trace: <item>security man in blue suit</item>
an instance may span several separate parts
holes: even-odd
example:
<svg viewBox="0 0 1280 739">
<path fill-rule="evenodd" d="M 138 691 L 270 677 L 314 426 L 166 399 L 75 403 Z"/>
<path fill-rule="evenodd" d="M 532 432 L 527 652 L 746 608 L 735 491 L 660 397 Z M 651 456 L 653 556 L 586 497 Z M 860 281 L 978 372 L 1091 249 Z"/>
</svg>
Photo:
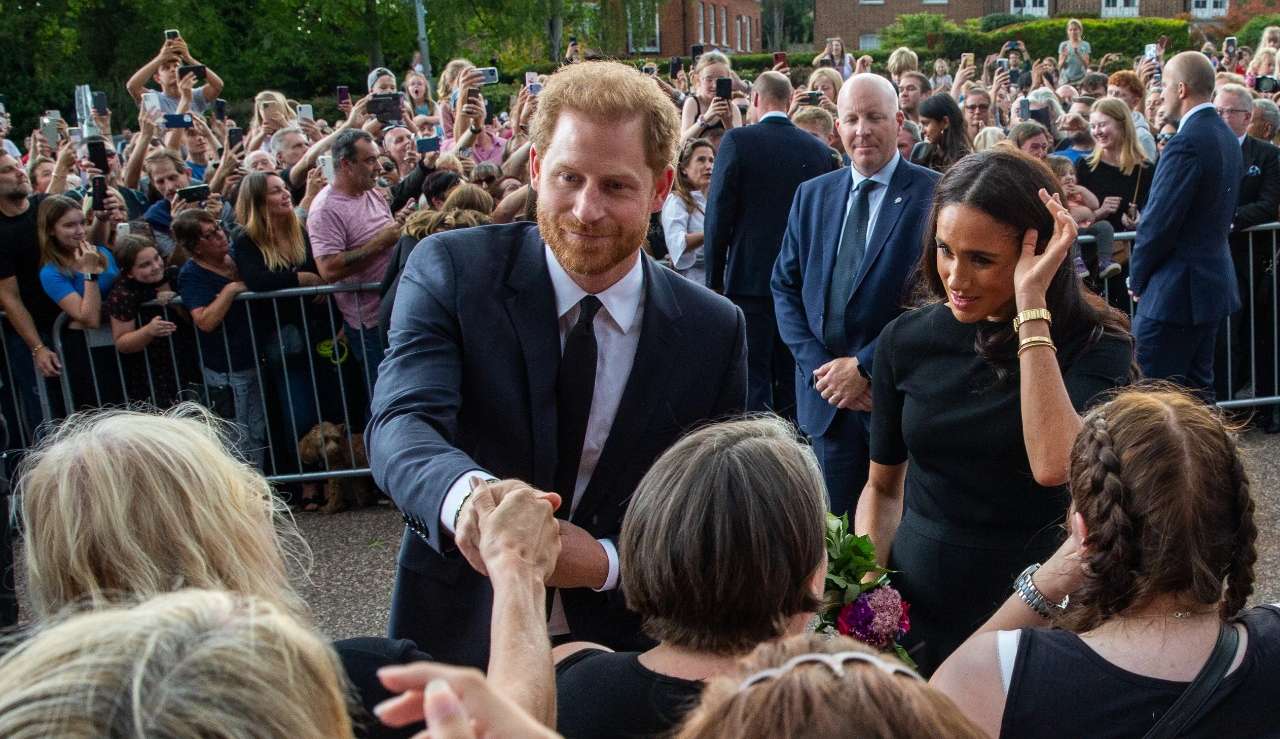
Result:
<svg viewBox="0 0 1280 739">
<path fill-rule="evenodd" d="M 904 310 L 908 280 L 921 256 L 922 236 L 938 174 L 902 159 L 895 145 L 904 118 L 891 83 L 875 74 L 859 74 L 846 81 L 838 97 L 838 132 L 853 165 L 802 184 L 795 197 L 771 283 L 780 333 L 797 362 L 797 415 L 802 430 L 809 436 L 824 473 L 833 514 L 852 512 L 867 478 L 869 462 L 870 379 L 877 337 L 884 326 Z"/>
<path fill-rule="evenodd" d="M 1170 379 L 1200 392 L 1210 401 L 1214 396 L 1213 360 L 1216 335 L 1223 318 L 1242 307 L 1228 243 L 1242 176 L 1243 162 L 1240 142 L 1216 113 L 1212 103 L 1215 83 L 1214 68 L 1203 54 L 1187 51 L 1172 58 L 1164 70 L 1164 108 L 1168 121 L 1178 126 L 1178 133 L 1169 141 L 1158 163 L 1146 209 L 1141 216 L 1130 264 L 1129 288 L 1138 301 L 1133 325 L 1138 362 L 1146 378 Z"/>
</svg>

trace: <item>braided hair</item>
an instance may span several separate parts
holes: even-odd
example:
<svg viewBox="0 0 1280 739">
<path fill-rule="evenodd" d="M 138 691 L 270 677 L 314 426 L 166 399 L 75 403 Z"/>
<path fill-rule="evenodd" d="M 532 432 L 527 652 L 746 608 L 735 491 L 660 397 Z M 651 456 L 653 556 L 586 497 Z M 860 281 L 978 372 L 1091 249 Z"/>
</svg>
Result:
<svg viewBox="0 0 1280 739">
<path fill-rule="evenodd" d="M 1224 620 L 1235 616 L 1253 590 L 1257 531 L 1248 477 L 1235 439 L 1216 411 L 1178 389 L 1150 386 L 1126 390 L 1088 414 L 1073 447 L 1070 480 L 1073 511 L 1082 515 L 1086 525 L 1084 562 L 1087 578 L 1055 625 L 1079 632 L 1091 630 L 1111 618 L 1163 596 L 1175 595 L 1188 603 L 1218 608 Z"/>
</svg>

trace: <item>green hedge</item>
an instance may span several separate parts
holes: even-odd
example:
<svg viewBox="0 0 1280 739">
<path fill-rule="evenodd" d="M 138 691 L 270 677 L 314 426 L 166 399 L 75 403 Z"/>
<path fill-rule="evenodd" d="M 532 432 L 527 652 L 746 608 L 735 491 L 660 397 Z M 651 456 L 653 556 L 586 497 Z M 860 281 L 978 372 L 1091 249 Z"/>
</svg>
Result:
<svg viewBox="0 0 1280 739">
<path fill-rule="evenodd" d="M 1253 49 L 1257 49 L 1264 29 L 1269 26 L 1276 25 L 1280 26 L 1280 14 L 1267 14 L 1253 17 L 1234 34 L 1238 37 L 1238 41 L 1241 46 L 1247 46 Z"/>
<path fill-rule="evenodd" d="M 934 14 L 907 14 L 881 32 L 882 44 L 886 47 L 907 46 L 916 50 L 924 60 L 941 56 L 956 60 L 962 52 L 973 51 L 979 60 L 991 53 L 998 53 L 1007 40 L 1021 40 L 1033 57 L 1057 56 L 1058 45 L 1066 38 L 1067 18 L 1042 19 L 999 28 L 991 31 L 974 31 L 957 25 Z M 1152 43 L 1162 34 L 1171 38 L 1170 52 L 1194 48 L 1189 32 L 1190 26 L 1185 20 L 1153 18 L 1080 19 L 1084 27 L 1084 39 L 1090 42 L 1096 58 L 1108 52 L 1116 52 L 1126 56 L 1136 56 L 1142 53 L 1145 44 Z"/>
</svg>

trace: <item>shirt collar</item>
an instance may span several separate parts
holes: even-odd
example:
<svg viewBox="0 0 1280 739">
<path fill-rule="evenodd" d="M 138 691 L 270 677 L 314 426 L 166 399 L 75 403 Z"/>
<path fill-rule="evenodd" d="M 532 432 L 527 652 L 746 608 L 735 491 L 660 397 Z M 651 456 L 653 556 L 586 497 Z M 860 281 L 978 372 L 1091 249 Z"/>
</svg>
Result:
<svg viewBox="0 0 1280 739">
<path fill-rule="evenodd" d="M 1196 105 L 1188 111 L 1179 119 L 1178 130 L 1180 132 L 1190 118 L 1198 112 L 1205 109 L 1212 111 L 1213 107 L 1214 107 L 1212 102 L 1207 102 Z"/>
<path fill-rule="evenodd" d="M 635 323 L 643 293 L 643 255 L 637 258 L 634 266 L 620 279 L 604 291 L 596 294 L 608 314 L 625 335 L 636 328 Z M 582 300 L 588 293 L 579 286 L 561 265 L 548 245 L 544 245 L 544 253 L 555 295 L 558 318 L 562 318 Z"/>
<path fill-rule="evenodd" d="M 897 167 L 901 159 L 900 153 L 896 149 L 893 158 L 887 164 L 878 171 L 869 177 L 863 175 L 854 167 L 850 165 L 850 169 L 853 185 L 856 188 L 863 180 L 871 179 L 881 186 L 887 188 L 890 184 Z"/>
<path fill-rule="evenodd" d="M 766 113 L 759 118 L 757 122 L 762 122 L 770 118 L 788 118 L 787 114 L 782 111 L 771 111 Z"/>
<path fill-rule="evenodd" d="M 1246 138 L 1248 137 L 1248 133 L 1246 131 L 1246 133 L 1239 136 L 1238 138 L 1238 142 L 1242 147 L 1245 142 Z"/>
</svg>

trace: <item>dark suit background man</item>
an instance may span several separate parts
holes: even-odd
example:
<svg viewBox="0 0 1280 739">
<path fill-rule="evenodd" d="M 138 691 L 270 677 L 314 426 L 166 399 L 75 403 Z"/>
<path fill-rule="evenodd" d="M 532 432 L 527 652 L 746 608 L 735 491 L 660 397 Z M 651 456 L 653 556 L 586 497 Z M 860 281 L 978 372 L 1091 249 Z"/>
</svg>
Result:
<svg viewBox="0 0 1280 739">
<path fill-rule="evenodd" d="M 620 650 L 651 646 L 621 598 L 615 541 L 630 494 L 653 460 L 692 425 L 740 411 L 745 401 L 745 322 L 733 304 L 641 255 L 650 213 L 659 210 L 671 186 L 679 122 L 668 98 L 640 71 L 612 62 L 587 62 L 567 66 L 547 81 L 531 129 L 530 175 L 538 194 L 538 222 L 457 230 L 430 237 L 412 252 L 400 283 L 366 437 L 373 475 L 406 518 L 389 629 L 395 638 L 408 638 L 441 661 L 482 667 L 488 659 L 493 592 L 477 550 L 481 524 L 473 502 L 473 487 L 497 499 L 526 486 L 558 493 L 562 547 L 549 585 L 550 633 L 557 642 L 571 638 L 599 642 Z"/>
<path fill-rule="evenodd" d="M 1178 132 L 1166 145 L 1157 166 L 1146 210 L 1142 212 L 1130 264 L 1129 288 L 1138 300 L 1133 324 L 1138 363 L 1146 377 L 1173 380 L 1213 398 L 1213 364 L 1215 341 L 1222 319 L 1242 306 L 1227 244 L 1243 174 L 1240 142 L 1213 109 L 1214 71 L 1206 56 L 1195 52 L 1178 53 L 1165 67 L 1163 106 L 1167 121 L 1178 126 Z"/>
<path fill-rule="evenodd" d="M 904 160 L 895 146 L 903 119 L 892 86 L 880 76 L 862 73 L 847 80 L 838 96 L 838 132 L 854 166 L 805 182 L 795 196 L 772 282 L 780 334 L 796 357 L 798 421 L 810 438 L 824 472 L 833 513 L 852 512 L 869 473 L 869 385 L 876 340 L 882 328 L 903 310 L 907 282 L 921 255 L 921 240 L 938 174 Z"/>
<path fill-rule="evenodd" d="M 765 72 L 754 82 L 750 111 L 756 124 L 729 130 L 720 144 L 710 186 L 704 225 L 704 243 L 707 286 L 725 295 L 743 310 L 748 325 L 748 409 L 754 411 L 773 410 L 785 416 L 794 416 L 795 393 L 793 375 L 794 360 L 778 335 L 769 281 L 779 251 L 792 198 L 801 183 L 832 170 L 833 165 L 828 148 L 790 122 L 786 115 L 793 91 L 790 82 L 779 72 Z"/>
<path fill-rule="evenodd" d="M 1223 400 L 1253 380 L 1255 397 L 1275 395 L 1274 368 L 1275 343 L 1273 337 L 1271 269 L 1274 261 L 1271 234 L 1265 232 L 1252 235 L 1244 232 L 1248 228 L 1275 221 L 1280 210 L 1280 149 L 1249 134 L 1255 116 L 1254 99 L 1244 86 L 1228 84 L 1219 88 L 1214 100 L 1216 111 L 1240 142 L 1244 169 L 1230 237 L 1231 254 L 1242 302 L 1252 309 L 1253 316 L 1242 310 L 1229 317 L 1227 329 L 1219 333 L 1215 361 L 1215 392 Z M 1263 409 L 1262 427 L 1270 433 L 1280 431 L 1274 408 Z"/>
</svg>

